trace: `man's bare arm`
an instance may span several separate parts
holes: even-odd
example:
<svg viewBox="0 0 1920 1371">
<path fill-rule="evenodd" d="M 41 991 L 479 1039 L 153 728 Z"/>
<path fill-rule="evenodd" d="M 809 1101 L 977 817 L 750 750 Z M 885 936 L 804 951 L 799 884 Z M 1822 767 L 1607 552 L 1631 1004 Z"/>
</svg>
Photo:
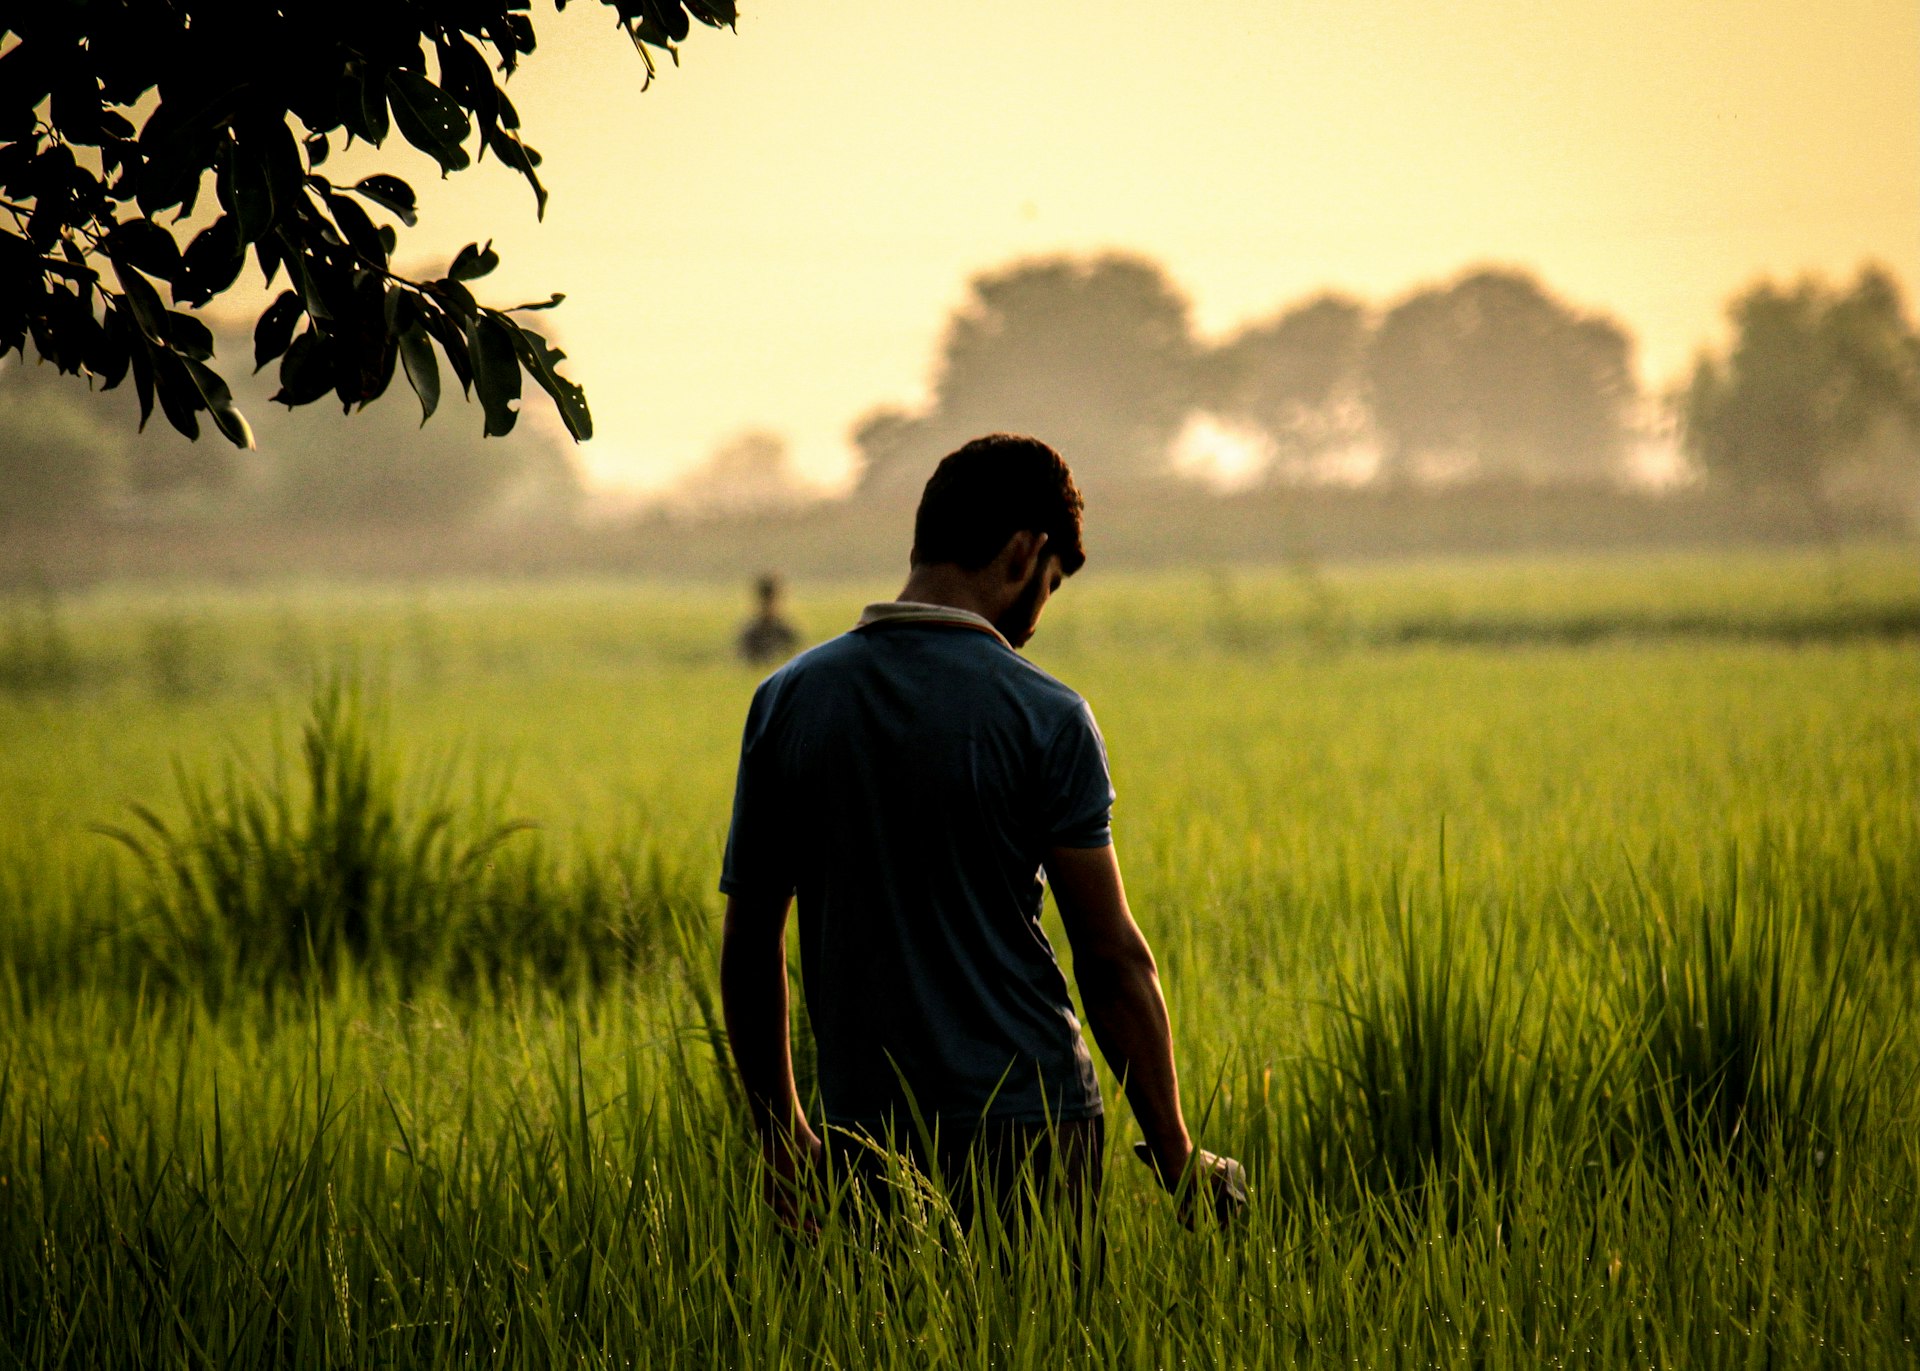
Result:
<svg viewBox="0 0 1920 1371">
<path fill-rule="evenodd" d="M 1152 952 L 1130 911 L 1113 847 L 1093 848 L 1055 847 L 1045 860 L 1048 876 L 1073 953 L 1075 974 L 1090 1028 L 1111 1069 L 1120 1077 L 1158 1173 L 1170 1185 L 1183 1174 L 1194 1148 L 1181 1111 L 1170 1023 Z"/>
<path fill-rule="evenodd" d="M 741 1079 L 764 1154 L 778 1179 L 791 1183 L 822 1146 L 805 1118 L 792 1071 L 784 933 L 791 896 L 728 896 L 722 937 L 720 980 L 724 1017 L 733 1058 Z M 770 1197 L 784 1217 L 794 1217 L 789 1194 Z"/>
</svg>

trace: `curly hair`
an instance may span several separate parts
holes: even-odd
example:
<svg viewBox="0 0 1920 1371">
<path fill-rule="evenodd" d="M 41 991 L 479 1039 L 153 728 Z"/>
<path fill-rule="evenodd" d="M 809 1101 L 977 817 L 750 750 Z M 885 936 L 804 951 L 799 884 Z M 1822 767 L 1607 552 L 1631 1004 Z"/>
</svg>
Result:
<svg viewBox="0 0 1920 1371">
<path fill-rule="evenodd" d="M 1033 437 L 1001 433 L 975 438 L 942 459 L 926 485 L 916 514 L 912 563 L 950 563 L 974 571 L 989 564 L 1016 531 L 1046 533 L 1049 552 L 1059 557 L 1063 574 L 1073 575 L 1087 559 L 1082 541 L 1083 500 L 1065 461 L 1053 447 Z"/>
</svg>

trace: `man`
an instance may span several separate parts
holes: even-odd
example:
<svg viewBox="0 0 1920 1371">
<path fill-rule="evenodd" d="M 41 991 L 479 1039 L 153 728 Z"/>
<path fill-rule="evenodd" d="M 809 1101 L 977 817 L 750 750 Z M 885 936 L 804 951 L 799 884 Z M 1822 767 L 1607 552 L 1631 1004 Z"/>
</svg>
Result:
<svg viewBox="0 0 1920 1371">
<path fill-rule="evenodd" d="M 800 645 L 799 633 L 781 612 L 780 603 L 782 588 L 780 578 L 772 573 L 764 573 L 755 580 L 756 613 L 740 630 L 736 644 L 738 655 L 749 665 L 763 666 L 786 660 Z"/>
<path fill-rule="evenodd" d="M 1043 867 L 1071 943 L 1085 1014 L 1146 1135 L 1142 1153 L 1163 1182 L 1223 1213 L 1244 1197 L 1236 1164 L 1195 1149 L 1182 1115 L 1170 1029 L 1153 956 L 1128 907 L 1108 825 L 1112 794 L 1103 742 L 1083 699 L 1020 657 L 1054 591 L 1082 565 L 1081 498 L 1059 453 L 1033 438 L 993 434 L 946 456 L 928 482 L 916 516 L 910 575 L 897 601 L 870 605 L 854 629 L 799 656 L 760 685 L 746 721 L 721 889 L 728 895 L 720 971 L 727 1031 L 783 1218 L 798 1222 L 796 1195 L 824 1151 L 799 1102 L 790 1060 L 784 932 L 790 902 L 798 895 L 802 974 L 816 1041 L 822 1102 L 829 1137 L 901 1148 L 922 1168 L 941 1171 L 962 1214 L 974 1183 L 1002 1202 L 1018 1190 L 1023 1165 L 1062 1179 L 1073 1202 L 1098 1193 L 1103 1103 L 1062 973 L 1040 925 Z"/>
</svg>

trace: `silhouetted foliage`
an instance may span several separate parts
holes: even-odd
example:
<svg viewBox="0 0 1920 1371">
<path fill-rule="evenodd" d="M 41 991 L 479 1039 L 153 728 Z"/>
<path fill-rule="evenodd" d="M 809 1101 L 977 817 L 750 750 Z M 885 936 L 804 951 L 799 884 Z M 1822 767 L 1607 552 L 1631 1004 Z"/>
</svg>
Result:
<svg viewBox="0 0 1920 1371">
<path fill-rule="evenodd" d="M 1358 442 L 1369 428 L 1363 393 L 1363 364 L 1370 328 L 1365 306 L 1347 297 L 1324 293 L 1291 307 L 1269 321 L 1244 328 L 1205 355 L 1201 363 L 1199 397 L 1204 408 L 1224 418 L 1252 424 L 1274 440 L 1275 475 L 1299 478 L 1309 475 L 1312 458 Z"/>
<path fill-rule="evenodd" d="M 1617 475 L 1630 439 L 1636 389 L 1631 368 L 1631 341 L 1618 325 L 1603 316 L 1582 314 L 1547 293 L 1531 276 L 1512 270 L 1482 269 L 1447 286 L 1421 290 L 1389 310 L 1374 333 L 1366 360 L 1372 412 L 1382 443 L 1384 477 L 1402 481 L 1437 467 L 1444 474 L 1538 482 Z"/>
<path fill-rule="evenodd" d="M 940 456 L 972 437 L 995 431 L 1030 432 L 1072 455 L 1076 475 L 1096 489 L 1104 481 L 1162 473 L 1167 447 L 1192 403 L 1194 350 L 1187 301 L 1158 265 L 1142 258 L 1113 254 L 1090 259 L 1052 258 L 1022 262 L 973 278 L 967 303 L 949 320 L 935 380 L 933 408 L 911 419 L 892 411 L 870 416 L 855 433 L 867 463 L 863 480 L 865 490 L 908 484 L 915 492 Z M 910 475 L 895 471 L 893 459 L 909 456 Z"/>
<path fill-rule="evenodd" d="M 284 275 L 286 287 L 261 315 L 252 346 L 257 365 L 280 359 L 278 401 L 296 407 L 332 394 L 347 408 L 380 396 L 400 366 L 429 416 L 440 398 L 438 348 L 463 388 L 478 391 L 488 436 L 513 428 L 524 374 L 549 393 L 576 440 L 592 432 L 584 393 L 556 369 L 565 356 L 515 314 L 559 304 L 560 296 L 503 310 L 480 306 L 467 285 L 498 265 L 490 245 L 469 244 L 438 279 L 412 280 L 391 271 L 398 231 L 373 219 L 369 206 L 410 227 L 415 223 L 415 192 L 400 178 L 380 173 L 338 186 L 320 171 L 331 151 L 356 139 L 381 146 L 394 130 L 449 174 L 489 154 L 527 179 L 542 212 L 547 194 L 538 177 L 539 154 L 521 139 L 519 114 L 500 83 L 536 45 L 527 0 L 299 0 L 278 6 L 214 0 L 9 4 L 0 36 L 0 205 L 14 225 L 0 230 L 0 355 L 32 346 L 63 373 L 85 373 L 110 390 L 132 374 L 143 426 L 156 401 L 173 427 L 195 439 L 202 413 L 236 446 L 251 446 L 251 430 L 213 361 L 212 333 L 192 312 L 234 286 L 250 251 L 269 288 Z M 645 44 L 671 52 L 696 19 L 714 27 L 734 22 L 734 0 L 606 0 L 652 72 Z M 198 213 L 211 175 L 215 214 Z"/>
<path fill-rule="evenodd" d="M 259 411 L 257 453 L 189 441 L 163 426 L 135 434 L 130 397 L 91 397 L 47 365 L 0 362 L 0 525 L 11 528 L 161 526 L 205 528 L 209 522 L 318 528 L 415 527 L 428 524 L 448 530 L 489 518 L 566 514 L 581 498 L 580 480 L 556 425 L 530 421 L 499 440 L 483 441 L 475 425 L 439 423 L 420 431 L 417 410 L 397 398 L 374 404 L 366 414 L 293 413 L 263 404 L 272 383 L 263 376 L 236 380 L 236 402 Z M 219 349 L 244 346 L 244 337 L 215 330 Z M 455 394 L 450 403 L 457 409 L 472 404 Z"/>
<path fill-rule="evenodd" d="M 1726 356 L 1701 355 L 1679 404 L 1687 449 L 1711 478 L 1741 488 L 1777 488 L 1817 497 L 1824 476 L 1886 428 L 1902 428 L 1909 450 L 1920 427 L 1920 339 L 1906 315 L 1898 287 L 1886 272 L 1869 266 L 1845 292 L 1807 278 L 1786 289 L 1764 282 L 1739 295 L 1729 308 L 1734 340 Z"/>
</svg>

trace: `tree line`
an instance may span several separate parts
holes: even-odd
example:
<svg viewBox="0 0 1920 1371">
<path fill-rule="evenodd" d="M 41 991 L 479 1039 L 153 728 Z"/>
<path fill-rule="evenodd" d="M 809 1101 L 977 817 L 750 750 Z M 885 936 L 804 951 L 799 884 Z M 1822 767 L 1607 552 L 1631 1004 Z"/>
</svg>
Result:
<svg viewBox="0 0 1920 1371">
<path fill-rule="evenodd" d="M 1134 255 L 1024 261 L 978 276 L 944 332 L 926 409 L 876 409 L 854 428 L 866 494 L 909 489 L 932 454 L 987 428 L 1043 433 L 1069 453 L 1094 487 L 1166 477 L 1169 446 L 1196 411 L 1255 433 L 1267 453 L 1266 480 L 1289 483 L 1355 478 L 1354 453 L 1363 454 L 1371 481 L 1394 488 L 1472 479 L 1537 486 L 1622 482 L 1636 446 L 1671 429 L 1697 478 L 1732 490 L 1777 490 L 1802 499 L 1828 499 L 1836 480 L 1911 486 L 1920 457 L 1920 341 L 1892 276 L 1870 265 L 1842 287 L 1815 279 L 1754 285 L 1730 302 L 1731 344 L 1700 353 L 1686 382 L 1669 395 L 1644 395 L 1635 377 L 1632 337 L 1618 321 L 1567 302 L 1525 270 L 1480 266 L 1378 308 L 1341 293 L 1319 293 L 1211 343 L 1196 336 L 1187 299 L 1158 264 Z"/>
</svg>

